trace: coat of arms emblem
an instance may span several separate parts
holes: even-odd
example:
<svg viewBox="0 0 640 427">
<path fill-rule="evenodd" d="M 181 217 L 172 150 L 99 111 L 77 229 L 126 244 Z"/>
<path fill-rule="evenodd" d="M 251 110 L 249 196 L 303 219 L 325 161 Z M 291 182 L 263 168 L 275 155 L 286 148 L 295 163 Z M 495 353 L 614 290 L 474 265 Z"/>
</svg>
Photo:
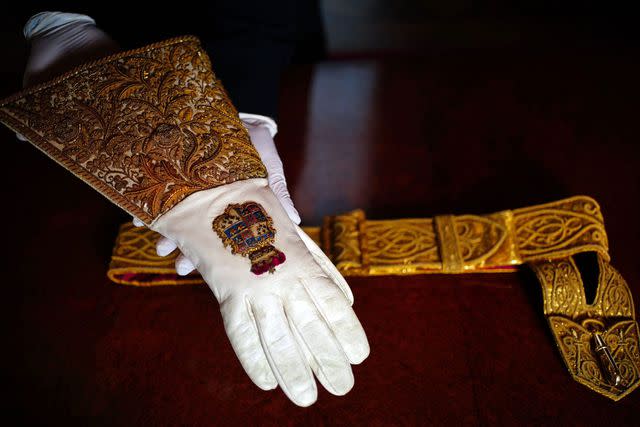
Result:
<svg viewBox="0 0 640 427">
<path fill-rule="evenodd" d="M 273 246 L 276 231 L 272 220 L 266 213 L 260 204 L 253 202 L 246 202 L 241 204 L 230 204 L 221 215 L 215 218 L 212 224 L 213 228 L 222 240 L 225 247 L 230 247 L 233 254 L 239 254 L 250 259 L 251 263 L 251 272 L 258 275 L 268 272 L 273 273 L 276 266 L 283 263 L 286 259 L 286 255 Z"/>
</svg>

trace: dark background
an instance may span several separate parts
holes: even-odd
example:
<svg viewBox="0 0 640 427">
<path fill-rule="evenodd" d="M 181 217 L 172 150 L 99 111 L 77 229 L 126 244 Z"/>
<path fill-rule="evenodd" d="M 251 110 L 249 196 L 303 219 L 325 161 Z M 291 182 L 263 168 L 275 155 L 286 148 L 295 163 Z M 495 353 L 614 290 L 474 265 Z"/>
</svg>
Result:
<svg viewBox="0 0 640 427">
<path fill-rule="evenodd" d="M 237 104 L 277 110 L 280 132 L 276 139 L 293 197 L 305 224 L 319 224 L 322 216 L 362 207 L 371 218 L 423 217 L 443 213 L 483 213 L 550 201 L 577 194 L 592 195 L 602 204 L 614 264 L 626 278 L 638 302 L 640 275 L 637 250 L 640 237 L 640 159 L 638 131 L 640 101 L 637 15 L 629 7 L 599 2 L 498 2 L 350 1 L 326 0 L 318 4 L 293 2 L 231 5 L 228 11 L 211 2 L 206 6 L 185 3 L 156 10 L 149 3 L 106 3 L 98 10 L 87 1 L 76 10 L 90 13 L 124 47 L 186 32 L 199 34 L 210 48 L 216 72 L 228 61 L 231 75 L 222 78 Z M 357 385 L 347 396 L 338 399 L 321 390 L 318 403 L 309 409 L 296 408 L 278 391 L 262 392 L 249 383 L 226 340 L 214 298 L 204 287 L 141 289 L 114 285 L 104 276 L 118 224 L 129 219 L 115 207 L 7 130 L 2 128 L 5 238 L 2 376 L 8 393 L 3 414 L 16 415 L 22 424 L 66 425 L 213 425 L 226 423 L 400 425 L 421 424 L 488 425 L 639 425 L 639 391 L 614 404 L 571 381 L 553 344 L 541 312 L 539 286 L 524 268 L 520 274 L 349 279 L 356 298 L 355 308 L 368 334 L 372 350 L 370 358 L 354 369 Z M 18 91 L 27 50 L 19 32 L 33 2 L 2 15 L 0 96 Z M 256 64 L 234 75 L 238 57 Z M 268 80 L 271 93 L 252 97 Z M 166 17 L 187 16 L 180 24 Z M 281 86 L 277 85 L 279 70 L 285 70 Z"/>
</svg>

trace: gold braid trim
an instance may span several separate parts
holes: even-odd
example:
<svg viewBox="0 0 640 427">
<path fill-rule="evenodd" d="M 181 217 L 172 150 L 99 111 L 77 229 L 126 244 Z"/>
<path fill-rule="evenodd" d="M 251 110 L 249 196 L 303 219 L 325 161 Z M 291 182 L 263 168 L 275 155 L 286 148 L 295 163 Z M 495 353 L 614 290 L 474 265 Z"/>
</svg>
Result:
<svg viewBox="0 0 640 427">
<path fill-rule="evenodd" d="M 0 102 L 0 121 L 26 138 L 50 157 L 128 212 L 149 224 L 192 193 L 244 179 L 266 177 L 266 171 L 222 85 L 215 77 L 208 57 L 195 37 L 187 36 L 169 40 L 107 57 L 81 66 L 53 80 L 23 91 Z"/>
</svg>

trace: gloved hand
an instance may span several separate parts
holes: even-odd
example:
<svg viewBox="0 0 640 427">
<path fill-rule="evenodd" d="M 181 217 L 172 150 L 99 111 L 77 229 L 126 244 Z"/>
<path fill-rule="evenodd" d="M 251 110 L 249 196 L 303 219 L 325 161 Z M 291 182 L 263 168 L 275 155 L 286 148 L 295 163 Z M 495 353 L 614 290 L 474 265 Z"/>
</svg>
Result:
<svg viewBox="0 0 640 427">
<path fill-rule="evenodd" d="M 324 254 L 297 226 L 291 218 L 292 212 L 283 201 L 284 180 L 273 174 L 268 178 L 242 178 L 248 171 L 238 168 L 238 178 L 218 183 L 216 173 L 226 177 L 233 168 L 254 163 L 250 150 L 239 138 L 237 119 L 223 115 L 234 108 L 195 104 L 209 115 L 220 110 L 218 118 L 226 123 L 219 133 L 210 133 L 212 139 L 230 133 L 233 141 L 219 142 L 226 150 L 233 149 L 211 159 L 198 179 L 206 175 L 211 182 L 210 187 L 192 193 L 164 212 L 151 211 L 148 202 L 141 205 L 111 181 L 100 181 L 100 192 L 130 207 L 128 212 L 145 212 L 150 228 L 175 242 L 184 255 L 193 262 L 219 301 L 226 331 L 240 362 L 251 379 L 262 389 L 273 389 L 279 384 L 290 399 L 298 405 L 307 406 L 317 399 L 317 391 L 312 371 L 330 393 L 341 395 L 349 391 L 354 382 L 350 364 L 360 363 L 368 356 L 369 346 L 364 331 L 351 307 L 353 296 L 346 282 Z M 115 167 L 127 158 L 136 163 L 160 162 L 188 174 L 168 153 L 185 146 L 179 123 L 169 127 L 150 122 L 155 130 L 148 138 L 148 146 L 140 146 L 128 141 L 118 126 L 114 128 L 123 146 L 113 146 L 106 165 L 93 165 L 100 168 Z M 14 113 L 30 106 L 24 104 L 16 111 L 14 104 L 22 101 L 18 99 L 2 106 L 4 117 L 16 129 L 25 129 L 38 138 L 30 141 L 42 148 L 50 140 L 60 144 L 68 144 L 49 132 L 58 128 L 39 127 L 47 122 L 36 108 L 42 105 L 52 105 L 50 100 L 33 101 L 35 110 L 28 113 L 39 119 L 26 123 Z M 74 122 L 73 128 L 91 126 L 69 111 L 57 112 L 56 119 L 70 117 Z M 246 124 L 258 140 L 265 127 L 244 119 Z M 99 97 L 84 98 L 81 90 L 75 95 L 79 102 L 102 102 Z M 90 142 L 85 147 L 96 155 L 102 155 L 100 146 Z M 152 173 L 147 179 L 160 179 L 156 172 L 137 169 L 140 174 Z M 198 155 L 203 155 L 209 145 L 197 145 Z M 231 168 L 216 172 L 219 161 Z M 153 188 L 159 198 L 167 186 Z M 203 61 L 192 65 L 202 74 Z M 113 102 L 115 98 L 106 92 L 99 95 Z M 85 20 L 81 25 L 90 27 L 93 34 L 95 26 Z M 206 55 L 200 49 L 193 62 Z M 61 104 L 60 108 L 76 108 L 74 104 Z M 59 155 L 56 148 L 48 151 L 55 158 Z M 137 179 L 130 184 L 136 186 L 146 182 Z M 272 157 L 274 171 L 279 162 Z M 201 181 L 193 181 L 194 187 L 203 185 Z M 216 83 L 206 76 L 207 85 Z M 268 156 L 261 153 L 262 158 L 269 164 Z M 64 62 L 59 58 L 47 63 Z M 219 96 L 217 103 L 227 102 Z M 63 119 L 60 126 L 69 126 Z M 180 183 L 166 181 L 174 186 Z M 198 92 L 192 96 L 205 96 Z"/>
<path fill-rule="evenodd" d="M 104 32 L 95 25 L 95 21 L 89 16 L 71 13 L 53 12 L 42 12 L 31 17 L 25 26 L 23 32 L 25 37 L 30 44 L 30 54 L 23 78 L 23 86 L 26 87 L 46 81 L 80 64 L 114 53 L 118 50 L 117 44 Z"/>
<path fill-rule="evenodd" d="M 330 261 L 308 236 L 294 224 L 265 179 L 250 179 L 193 194 L 161 217 L 149 227 L 176 242 L 179 248 L 196 266 L 220 303 L 225 328 L 232 345 L 246 372 L 256 385 L 265 390 L 275 388 L 278 383 L 292 401 L 301 406 L 308 406 L 317 399 L 317 391 L 312 372 L 329 392 L 341 396 L 352 388 L 354 381 L 350 365 L 362 362 L 369 355 L 369 347 L 364 331 L 351 307 L 353 296 L 346 282 Z M 255 218 L 254 214 L 238 214 L 239 207 L 230 216 L 224 209 L 232 204 L 258 203 L 262 209 L 261 215 L 271 217 L 275 234 L 274 250 L 282 252 L 287 259 L 270 274 L 255 275 L 248 258 L 232 253 L 235 224 L 249 224 L 248 217 Z M 264 228 L 255 228 L 253 235 L 262 233 L 268 234 Z M 220 238 L 225 232 L 233 236 L 226 241 Z M 265 227 L 267 218 L 255 226 Z M 256 272 L 269 268 L 264 266 Z"/>
<path fill-rule="evenodd" d="M 252 143 L 260 155 L 262 161 L 267 169 L 269 186 L 276 196 L 292 221 L 297 225 L 301 221 L 298 213 L 294 206 L 288 190 L 282 163 L 273 139 L 277 132 L 277 126 L 274 120 L 264 116 L 244 113 L 240 113 L 239 116 L 248 131 Z M 175 267 L 178 274 L 183 276 L 192 272 L 195 268 L 193 262 L 182 253 L 175 259 Z M 163 236 L 157 241 L 156 248 L 158 255 L 165 256 L 177 249 L 177 244 L 169 238 Z M 143 222 L 134 217 L 133 224 L 138 227 L 144 226 Z"/>
</svg>

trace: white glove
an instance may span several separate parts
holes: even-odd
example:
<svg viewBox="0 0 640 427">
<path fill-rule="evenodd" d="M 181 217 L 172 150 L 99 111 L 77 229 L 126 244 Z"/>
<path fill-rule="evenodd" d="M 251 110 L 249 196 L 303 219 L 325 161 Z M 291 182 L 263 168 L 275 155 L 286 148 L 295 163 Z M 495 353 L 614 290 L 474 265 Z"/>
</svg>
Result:
<svg viewBox="0 0 640 427">
<path fill-rule="evenodd" d="M 277 132 L 277 126 L 274 120 L 268 117 L 253 114 L 241 113 L 238 115 L 247 129 L 251 140 L 268 172 L 268 181 L 270 187 L 280 202 L 290 218 L 295 224 L 299 224 L 301 220 L 290 196 L 284 174 L 283 164 L 280 158 L 273 139 Z M 195 268 L 193 262 L 182 253 L 176 258 L 175 265 L 177 273 L 184 276 L 192 272 Z M 163 236 L 156 242 L 156 250 L 159 256 L 165 256 L 177 249 L 177 244 L 169 238 Z M 140 220 L 133 217 L 133 224 L 138 227 L 146 225 Z"/>
<path fill-rule="evenodd" d="M 287 192 L 282 167 L 274 147 L 268 123 L 251 121 L 256 118 L 246 117 L 245 122 L 269 171 L 269 179 L 249 179 L 193 193 L 155 220 L 149 227 L 177 244 L 182 253 L 193 262 L 219 301 L 225 328 L 240 362 L 251 379 L 262 389 L 273 389 L 279 384 L 288 397 L 298 405 L 308 406 L 317 399 L 317 391 L 312 371 L 326 389 L 336 395 L 346 394 L 352 387 L 354 382 L 350 364 L 362 362 L 370 354 L 367 338 L 352 308 L 353 296 L 346 282 L 324 254 L 295 224 L 296 216 Z M 226 211 L 228 204 L 253 202 L 261 205 L 265 215 L 271 217 L 274 231 L 273 244 L 284 256 L 273 258 L 272 274 L 256 275 L 252 270 L 251 264 L 267 258 L 256 258 L 252 261 L 227 249 L 212 222 Z M 32 54 L 47 60 L 30 59 L 25 81 L 38 73 L 39 78 L 50 71 L 44 64 L 61 64 L 66 54 L 73 51 L 71 40 L 84 40 L 82 31 L 66 32 L 83 27 L 94 35 L 103 34 L 85 17 L 50 13 L 36 15 L 30 22 L 40 38 L 75 33 L 73 38 L 60 38 L 65 47 L 57 55 L 46 56 L 47 49 L 54 49 L 53 39 L 39 44 L 48 48 L 43 50 L 34 43 Z M 92 53 L 94 45 L 81 43 L 83 53 Z M 259 235 L 265 232 L 266 223 L 257 223 L 263 228 L 254 230 Z M 66 31 L 51 31 L 62 26 Z M 94 40 L 111 40 L 100 36 Z M 252 238 L 243 234 L 242 239 Z"/>
<path fill-rule="evenodd" d="M 193 262 L 219 301 L 226 331 L 233 347 L 246 372 L 256 385 L 265 390 L 275 388 L 278 383 L 292 401 L 301 406 L 308 406 L 317 399 L 317 391 L 312 372 L 329 392 L 341 396 L 352 388 L 354 381 L 350 365 L 362 362 L 369 355 L 369 347 L 364 331 L 351 307 L 353 296 L 346 282 L 324 254 L 292 221 L 265 179 L 250 179 L 193 194 L 181 202 L 154 222 L 150 228 L 176 242 L 180 250 Z M 251 263 L 248 258 L 232 253 L 230 247 L 225 247 L 214 222 L 230 204 L 239 204 L 253 201 L 261 205 L 268 216 L 272 218 L 275 231 L 274 247 L 286 255 L 286 259 L 273 274 L 256 275 L 250 271 Z"/>
<path fill-rule="evenodd" d="M 298 213 L 294 206 L 288 190 L 283 168 L 283 164 L 274 143 L 274 138 L 277 133 L 278 128 L 274 120 L 268 117 L 259 115 L 243 113 L 239 113 L 239 116 L 249 133 L 251 140 L 268 172 L 268 181 L 270 187 L 281 203 L 291 220 L 297 224 L 301 221 Z"/>
</svg>

